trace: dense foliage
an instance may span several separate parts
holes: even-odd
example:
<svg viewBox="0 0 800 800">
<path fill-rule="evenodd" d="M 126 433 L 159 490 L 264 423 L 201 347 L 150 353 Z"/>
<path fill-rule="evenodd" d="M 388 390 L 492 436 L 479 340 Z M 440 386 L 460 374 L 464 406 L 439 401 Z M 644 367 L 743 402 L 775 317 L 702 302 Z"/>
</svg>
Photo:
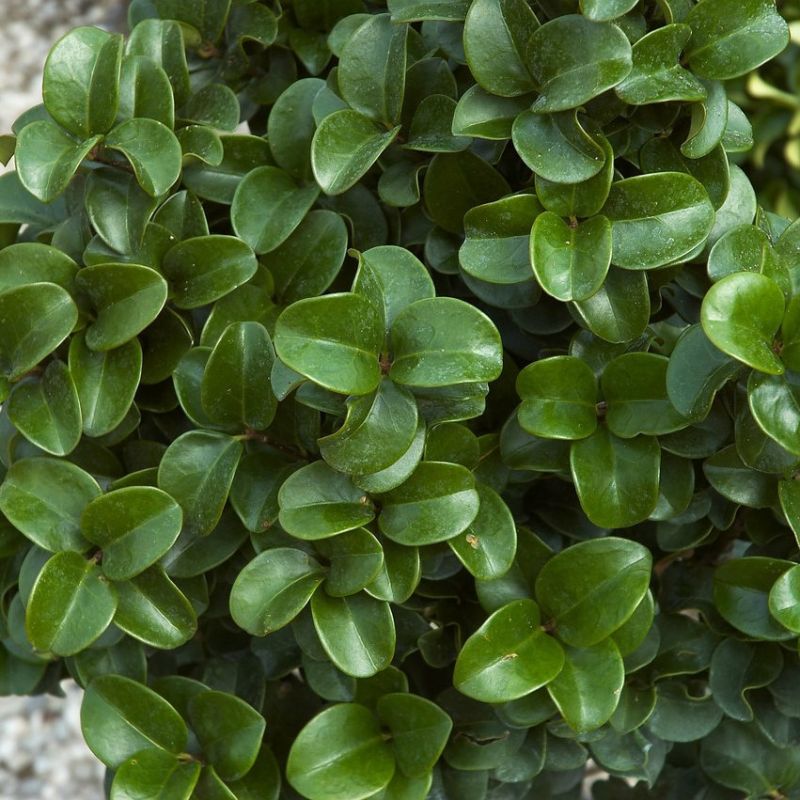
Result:
<svg viewBox="0 0 800 800">
<path fill-rule="evenodd" d="M 592 787 L 595 800 L 800 798 L 800 223 L 791 224 L 800 186 L 789 165 L 800 165 L 800 52 L 771 0 L 500 0 L 132 0 L 129 38 L 81 27 L 55 44 L 44 68 L 43 100 L 0 139 L 0 155 L 16 167 L 0 178 L 0 693 L 55 692 L 66 675 L 86 687 L 81 720 L 88 745 L 106 765 L 111 800 L 361 800 L 578 800 L 589 758 L 608 774 Z"/>
</svg>

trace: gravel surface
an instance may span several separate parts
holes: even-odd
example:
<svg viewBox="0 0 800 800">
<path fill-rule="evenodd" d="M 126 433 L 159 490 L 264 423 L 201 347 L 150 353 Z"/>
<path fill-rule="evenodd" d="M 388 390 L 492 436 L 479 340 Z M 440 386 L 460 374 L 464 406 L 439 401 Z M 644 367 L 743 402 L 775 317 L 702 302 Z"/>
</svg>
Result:
<svg viewBox="0 0 800 800">
<path fill-rule="evenodd" d="M 104 796 L 102 785 L 104 768 L 90 752 L 82 740 L 79 715 L 82 692 L 73 682 L 67 681 L 62 684 L 67 697 L 61 698 L 43 695 L 29 698 L 13 697 L 0 698 L 0 796 L 5 800 L 101 800 Z"/>
<path fill-rule="evenodd" d="M 88 750 L 81 735 L 79 717 L 81 691 L 74 683 L 66 681 L 62 684 L 67 697 L 38 696 L 29 698 L 0 697 L 0 799 L 5 800 L 101 800 L 105 796 L 102 787 L 103 767 Z M 109 29 L 123 29 L 126 5 L 125 0 L 0 0 L 0 51 L 3 55 L 0 71 L 0 132 L 9 132 L 13 122 L 20 113 L 41 101 L 41 71 L 50 46 L 67 31 L 79 25 L 97 25 Z"/>
</svg>

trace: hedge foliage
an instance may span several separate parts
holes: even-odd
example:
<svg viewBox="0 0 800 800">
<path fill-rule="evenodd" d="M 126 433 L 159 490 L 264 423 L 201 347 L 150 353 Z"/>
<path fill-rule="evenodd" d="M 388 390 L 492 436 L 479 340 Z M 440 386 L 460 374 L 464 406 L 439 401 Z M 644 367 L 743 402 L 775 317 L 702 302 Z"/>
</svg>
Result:
<svg viewBox="0 0 800 800">
<path fill-rule="evenodd" d="M 800 798 L 800 227 L 789 219 L 800 206 L 800 52 L 773 0 L 359 0 L 132 0 L 129 38 L 92 28 L 77 28 L 54 45 L 44 67 L 43 100 L 0 139 L 0 155 L 16 167 L 0 178 L 0 693 L 55 692 L 68 675 L 86 688 L 81 717 L 87 743 L 108 769 L 109 798 L 164 800 L 578 800 L 590 758 L 607 774 L 592 789 L 595 800 Z"/>
</svg>

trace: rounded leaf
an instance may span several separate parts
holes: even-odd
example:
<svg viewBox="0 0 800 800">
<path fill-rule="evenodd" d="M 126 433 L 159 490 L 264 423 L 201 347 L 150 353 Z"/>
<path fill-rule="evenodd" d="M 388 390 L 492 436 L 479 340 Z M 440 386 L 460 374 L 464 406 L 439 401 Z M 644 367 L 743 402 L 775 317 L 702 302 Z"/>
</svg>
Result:
<svg viewBox="0 0 800 800">
<path fill-rule="evenodd" d="M 325 572 L 320 564 L 303 551 L 292 548 L 274 548 L 261 553 L 240 571 L 232 588 L 230 598 L 230 612 L 236 624 L 254 636 L 265 636 L 286 625 L 297 616 L 325 577 Z"/>
<path fill-rule="evenodd" d="M 589 647 L 605 639 L 617 630 L 631 617 L 646 594 L 650 582 L 652 558 L 648 550 L 634 541 L 613 537 L 604 537 L 575 544 L 558 553 L 543 566 L 536 580 L 536 595 L 542 610 L 554 626 L 555 635 L 567 644 L 577 647 Z"/>
<path fill-rule="evenodd" d="M 773 348 L 773 341 L 784 316 L 784 296 L 777 284 L 769 278 L 757 273 L 742 272 L 727 276 L 710 287 L 703 300 L 701 311 L 701 320 L 704 331 L 713 344 L 725 353 L 759 371 L 774 375 L 781 375 L 786 370 Z"/>
<path fill-rule="evenodd" d="M 359 294 L 343 293 L 301 300 L 285 309 L 277 320 L 274 340 L 277 353 L 283 363 L 323 387 L 341 394 L 364 395 L 376 390 L 380 380 L 380 368 L 378 357 L 383 341 L 383 325 L 377 311 L 370 302 Z"/>
<path fill-rule="evenodd" d="M 289 753 L 286 768 L 287 779 L 294 788 L 309 800 L 363 800 L 382 790 L 391 780 L 395 770 L 395 760 L 391 747 L 382 735 L 378 720 L 366 707 L 353 703 L 336 705 L 315 716 L 297 735 Z"/>
<path fill-rule="evenodd" d="M 111 622 L 117 607 L 117 594 L 95 563 L 72 551 L 64 551 L 52 556 L 43 567 L 34 584 L 26 611 L 26 630 L 32 644 L 40 652 L 66 656 L 73 655 L 88 647 L 102 634 Z"/>
<path fill-rule="evenodd" d="M 573 443 L 570 454 L 571 472 L 582 508 L 592 522 L 604 528 L 625 528 L 648 518 L 657 505 L 660 467 L 660 449 L 656 440 L 648 436 L 641 436 L 631 439 L 622 439 L 614 435 L 605 427 L 599 427 L 591 436 Z"/>
<path fill-rule="evenodd" d="M 81 707 L 81 729 L 87 744 L 94 754 L 109 768 L 116 769 L 142 749 L 155 749 L 175 754 L 184 753 L 188 738 L 188 731 L 185 723 L 177 712 L 169 703 L 147 687 L 126 677 L 115 675 L 105 675 L 95 679 L 87 688 Z"/>
<path fill-rule="evenodd" d="M 550 682 L 559 674 L 564 662 L 563 648 L 542 628 L 539 608 L 533 600 L 521 598 L 495 611 L 465 643 L 458 655 L 453 678 L 456 688 L 468 696 L 483 702 L 494 703 L 507 702 L 526 695 Z"/>
<path fill-rule="evenodd" d="M 87 505 L 81 516 L 81 528 L 85 538 L 103 550 L 102 567 L 103 573 L 112 580 L 121 581 L 130 579 L 156 562 L 173 544 L 181 531 L 182 521 L 182 510 L 167 493 L 155 488 L 142 486 L 119 489 L 96 498 Z"/>
<path fill-rule="evenodd" d="M 473 475 L 461 465 L 442 462 L 428 462 L 422 461 L 409 479 L 395 489 L 381 496 L 381 510 L 378 522 L 381 532 L 395 542 L 405 545 L 423 545 L 447 540 L 464 531 L 475 519 L 479 510 L 480 502 Z"/>
</svg>

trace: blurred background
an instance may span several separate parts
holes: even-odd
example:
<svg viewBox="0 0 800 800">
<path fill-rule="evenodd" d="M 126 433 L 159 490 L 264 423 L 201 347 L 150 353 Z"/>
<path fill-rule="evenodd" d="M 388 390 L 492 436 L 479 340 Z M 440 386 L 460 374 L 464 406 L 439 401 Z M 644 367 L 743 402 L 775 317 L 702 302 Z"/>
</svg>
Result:
<svg viewBox="0 0 800 800">
<path fill-rule="evenodd" d="M 103 767 L 86 748 L 80 732 L 79 714 L 81 693 L 74 685 L 64 684 L 65 699 L 43 696 L 28 698 L 0 697 L 0 799 L 5 800 L 103 800 Z M 0 52 L 4 53 L 0 67 L 0 132 L 9 132 L 13 122 L 21 112 L 41 101 L 41 73 L 50 46 L 70 29 L 79 25 L 97 25 L 107 29 L 124 30 L 127 0 L 0 0 Z"/>
</svg>

